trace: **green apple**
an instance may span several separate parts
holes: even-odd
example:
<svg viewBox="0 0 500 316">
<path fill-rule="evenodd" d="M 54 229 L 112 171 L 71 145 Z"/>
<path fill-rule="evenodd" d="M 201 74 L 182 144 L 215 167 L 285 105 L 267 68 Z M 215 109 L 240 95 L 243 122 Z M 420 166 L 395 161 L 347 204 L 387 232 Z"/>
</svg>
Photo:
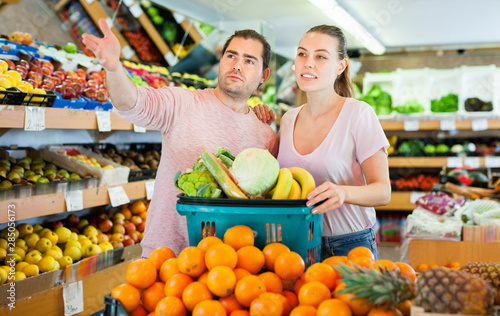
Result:
<svg viewBox="0 0 500 316">
<path fill-rule="evenodd" d="M 71 246 L 71 247 L 65 249 L 64 253 L 64 257 L 68 256 L 69 257 L 71 258 L 73 262 L 79 261 L 82 257 L 82 251 L 79 247 L 75 246 Z"/>
<path fill-rule="evenodd" d="M 48 250 L 51 249 L 53 244 L 52 243 L 49 239 L 45 238 L 41 238 L 36 244 L 35 248 L 42 253 L 44 253 Z"/>
<path fill-rule="evenodd" d="M 64 50 L 68 53 L 73 54 L 77 53 L 77 46 L 73 43 L 69 42 L 65 45 Z"/>
<path fill-rule="evenodd" d="M 60 263 L 60 268 L 63 269 L 68 266 L 73 264 L 73 259 L 69 256 L 62 256 L 58 261 L 59 265 Z"/>
</svg>

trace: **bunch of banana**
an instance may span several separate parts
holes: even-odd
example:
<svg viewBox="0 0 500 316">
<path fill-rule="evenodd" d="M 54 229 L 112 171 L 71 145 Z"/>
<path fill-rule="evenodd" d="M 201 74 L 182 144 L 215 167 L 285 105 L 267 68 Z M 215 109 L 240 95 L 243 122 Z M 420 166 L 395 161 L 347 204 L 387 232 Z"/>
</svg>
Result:
<svg viewBox="0 0 500 316">
<path fill-rule="evenodd" d="M 268 196 L 272 199 L 306 199 L 308 194 L 316 188 L 314 179 L 310 173 L 306 170 L 302 168 L 296 167 L 292 167 L 290 168 L 281 168 L 279 172 L 277 183 L 274 189 L 269 192 Z"/>
</svg>

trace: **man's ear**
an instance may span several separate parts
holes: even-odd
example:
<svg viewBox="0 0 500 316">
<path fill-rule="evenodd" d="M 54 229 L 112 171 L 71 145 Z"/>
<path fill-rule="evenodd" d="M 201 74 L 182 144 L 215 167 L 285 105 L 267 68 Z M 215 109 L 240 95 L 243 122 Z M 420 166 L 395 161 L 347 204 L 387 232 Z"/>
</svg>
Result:
<svg viewBox="0 0 500 316">
<path fill-rule="evenodd" d="M 270 69 L 268 68 L 266 68 L 263 73 L 263 75 L 260 81 L 261 85 L 263 83 L 269 78 L 270 74 Z"/>
</svg>

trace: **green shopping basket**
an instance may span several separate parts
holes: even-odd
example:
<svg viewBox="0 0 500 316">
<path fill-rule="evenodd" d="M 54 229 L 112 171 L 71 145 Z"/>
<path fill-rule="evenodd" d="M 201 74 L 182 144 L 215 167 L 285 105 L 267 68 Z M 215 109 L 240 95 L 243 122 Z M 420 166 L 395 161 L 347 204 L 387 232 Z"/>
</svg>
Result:
<svg viewBox="0 0 500 316">
<path fill-rule="evenodd" d="M 307 267 L 320 261 L 323 214 L 311 215 L 311 207 L 306 207 L 306 200 L 265 200 L 221 199 L 187 197 L 180 193 L 176 208 L 180 215 L 186 216 L 189 240 L 190 246 L 196 246 L 205 236 L 216 236 L 222 240 L 227 229 L 237 225 L 247 225 L 254 231 L 256 248 L 263 249 L 267 244 L 277 242 L 282 243 L 289 247 L 291 251 L 297 252 L 304 260 Z"/>
</svg>

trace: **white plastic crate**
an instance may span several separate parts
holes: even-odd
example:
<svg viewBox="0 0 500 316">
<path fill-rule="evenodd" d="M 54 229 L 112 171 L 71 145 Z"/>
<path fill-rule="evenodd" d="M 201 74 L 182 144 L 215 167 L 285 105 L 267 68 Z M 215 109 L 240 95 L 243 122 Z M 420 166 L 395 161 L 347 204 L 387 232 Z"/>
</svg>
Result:
<svg viewBox="0 0 500 316">
<path fill-rule="evenodd" d="M 390 94 L 392 99 L 392 105 L 394 108 L 394 96 L 397 90 L 395 76 L 395 72 L 389 73 L 365 73 L 363 80 L 363 92 L 362 90 L 363 95 L 367 94 L 374 85 L 378 85 L 382 90 Z M 394 110 L 391 114 L 387 115 L 378 115 L 378 118 L 382 120 L 387 119 L 392 119 L 396 116 Z"/>
<path fill-rule="evenodd" d="M 461 69 L 462 74 L 461 79 L 461 85 L 460 106 L 466 118 L 476 118 L 478 117 L 491 118 L 492 115 L 496 115 L 494 100 L 494 80 L 496 69 L 496 65 L 491 65 L 489 66 L 462 66 Z M 477 98 L 485 102 L 492 102 L 492 106 L 490 111 L 471 111 L 466 108 L 466 101 L 473 98 Z"/>
<path fill-rule="evenodd" d="M 404 105 L 406 102 L 414 100 L 423 106 L 423 112 L 406 114 L 396 112 L 396 116 L 400 119 L 411 118 L 422 118 L 430 114 L 430 109 L 429 86 L 428 84 L 430 68 L 424 68 L 420 69 L 396 69 L 396 84 L 397 90 L 393 98 L 393 107 Z"/>
<path fill-rule="evenodd" d="M 463 113 L 460 106 L 461 84 L 461 68 L 455 68 L 451 69 L 429 69 L 428 86 L 428 92 L 430 108 L 430 112 L 433 118 L 460 118 Z M 456 94 L 459 98 L 458 108 L 456 112 L 435 112 L 432 108 L 432 100 L 435 99 L 439 100 L 443 97 L 450 94 Z"/>
</svg>

